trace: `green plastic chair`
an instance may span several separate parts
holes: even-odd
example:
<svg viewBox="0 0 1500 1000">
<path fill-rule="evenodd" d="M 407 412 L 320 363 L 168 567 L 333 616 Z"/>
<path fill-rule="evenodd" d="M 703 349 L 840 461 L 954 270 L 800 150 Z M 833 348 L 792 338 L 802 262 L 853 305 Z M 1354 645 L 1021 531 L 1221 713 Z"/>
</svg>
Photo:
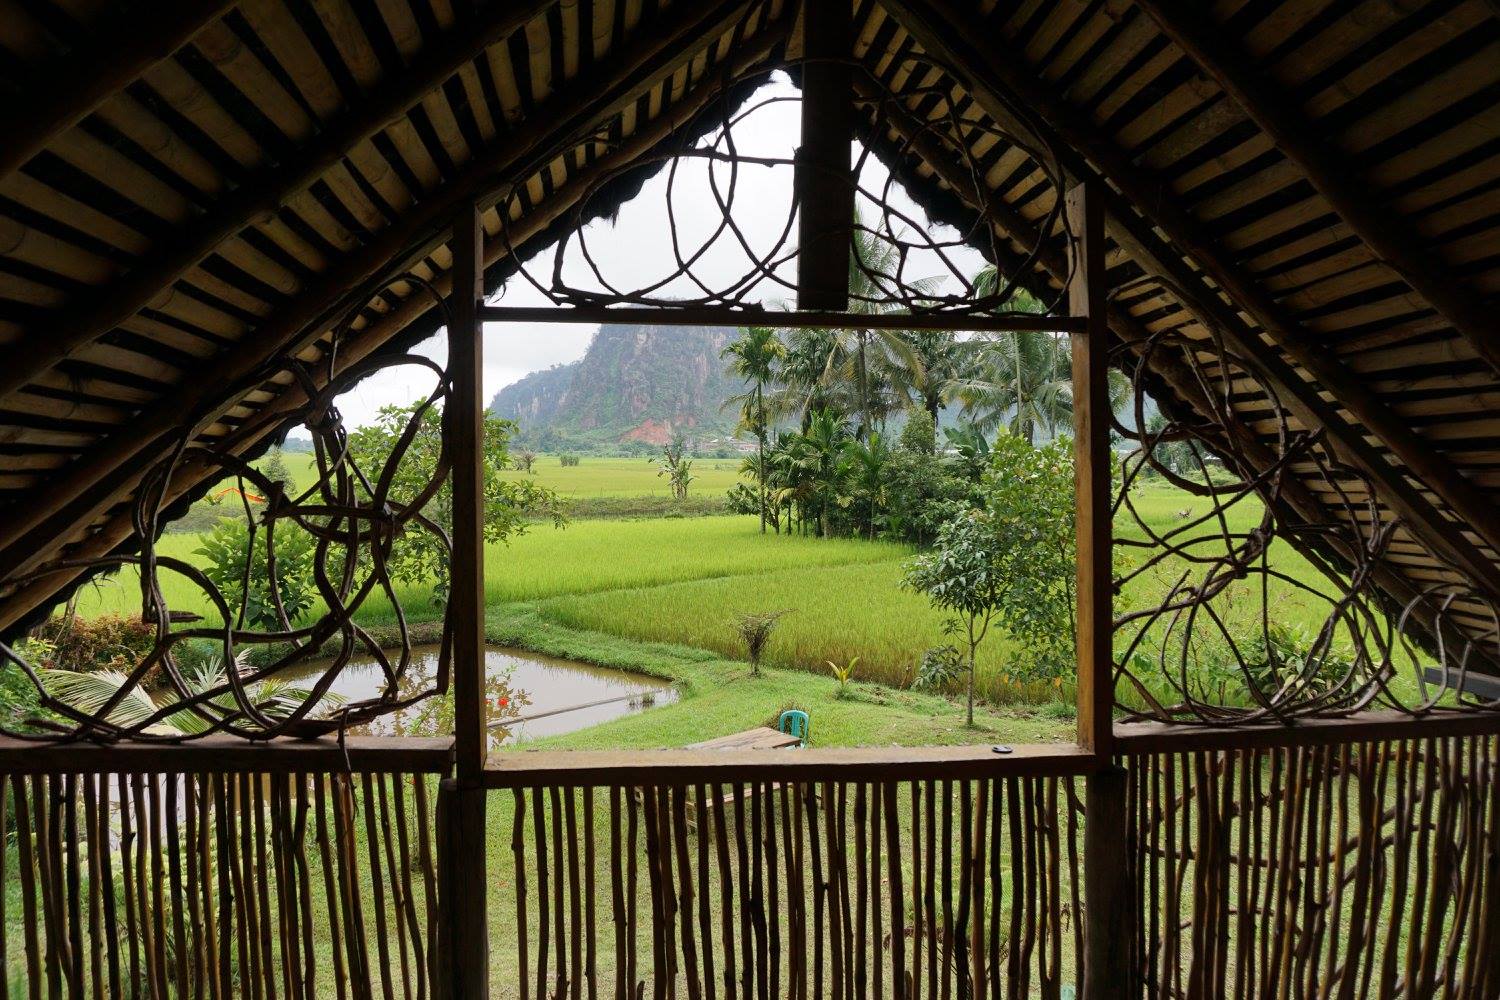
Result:
<svg viewBox="0 0 1500 1000">
<path fill-rule="evenodd" d="M 778 730 L 783 733 L 796 736 L 802 745 L 807 744 L 810 734 L 810 719 L 806 712 L 799 710 L 786 710 L 781 713 L 778 720 Z"/>
</svg>

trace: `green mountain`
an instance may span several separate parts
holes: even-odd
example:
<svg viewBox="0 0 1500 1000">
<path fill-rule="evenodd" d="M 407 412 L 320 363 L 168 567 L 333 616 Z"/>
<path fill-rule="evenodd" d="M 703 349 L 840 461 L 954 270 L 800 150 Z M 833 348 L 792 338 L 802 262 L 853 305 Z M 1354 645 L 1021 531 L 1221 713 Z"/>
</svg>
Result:
<svg viewBox="0 0 1500 1000">
<path fill-rule="evenodd" d="M 597 330 L 582 360 L 535 372 L 499 391 L 490 405 L 491 413 L 520 423 L 520 440 L 546 446 L 570 440 L 600 444 L 634 442 L 663 444 L 679 433 L 700 444 L 731 436 L 737 415 L 721 409 L 724 400 L 743 390 L 739 381 L 727 375 L 719 352 L 734 338 L 732 330 L 691 327 L 608 324 Z"/>
</svg>

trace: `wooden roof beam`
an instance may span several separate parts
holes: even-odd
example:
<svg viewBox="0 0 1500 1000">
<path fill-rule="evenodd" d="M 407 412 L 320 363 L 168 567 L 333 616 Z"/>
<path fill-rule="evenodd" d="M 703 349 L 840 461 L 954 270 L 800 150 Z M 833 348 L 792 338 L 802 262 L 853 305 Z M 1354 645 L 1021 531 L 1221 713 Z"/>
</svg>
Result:
<svg viewBox="0 0 1500 1000">
<path fill-rule="evenodd" d="M 1461 526 L 1445 518 L 1365 437 L 1366 432 L 1380 439 L 1417 479 L 1445 502 L 1485 544 L 1500 552 L 1500 510 L 1407 422 L 1384 405 L 1359 379 L 1312 339 L 1264 290 L 1223 255 L 1193 218 L 1176 203 L 1167 184 L 1140 167 L 1077 110 L 1055 96 L 1030 69 L 1017 63 L 1014 52 L 994 47 L 982 33 L 962 31 L 962 12 L 949 0 L 881 0 L 925 51 L 940 61 L 992 119 L 1021 135 L 1034 136 L 1055 153 L 1073 182 L 1107 181 L 1121 192 L 1108 191 L 1110 236 L 1139 264 L 1165 285 L 1210 329 L 1215 330 L 1281 394 L 1283 402 L 1310 427 L 1321 427 L 1342 458 L 1371 478 L 1388 504 L 1405 519 L 1410 530 L 1494 599 L 1500 599 L 1500 568 L 1464 535 Z M 1239 315 L 1239 308 L 1254 319 L 1273 340 L 1364 426 L 1355 427 L 1343 420 L 1318 389 L 1272 351 Z M 1233 306 L 1204 281 L 1204 274 L 1229 296 Z M 1203 273 L 1188 266 L 1182 255 L 1190 255 Z M 1159 228 L 1172 247 L 1155 234 Z"/>
<path fill-rule="evenodd" d="M 1388 206 L 1381 205 L 1334 143 L 1297 109 L 1290 95 L 1281 91 L 1267 73 L 1260 69 L 1220 26 L 1209 20 L 1206 7 L 1155 0 L 1136 0 L 1168 36 L 1245 111 L 1250 118 L 1305 175 L 1361 240 L 1448 321 L 1493 368 L 1500 372 L 1500 320 L 1475 291 L 1452 276 L 1451 269 L 1435 255 L 1423 250 L 1423 238 L 1400 220 Z"/>
<path fill-rule="evenodd" d="M 238 0 L 155 0 L 147 4 L 132 4 L 110 12 L 105 19 L 111 23 L 88 26 L 88 41 L 35 73 L 20 97 L 9 100 L 0 115 L 0 181 L 25 164 L 51 141 L 83 119 L 112 94 L 140 77 L 150 67 L 173 54 L 199 31 L 231 9 Z"/>
<path fill-rule="evenodd" d="M 381 82 L 366 98 L 322 129 L 300 150 L 297 162 L 267 164 L 256 177 L 230 192 L 172 238 L 162 240 L 98 295 L 84 296 L 80 305 L 44 322 L 0 355 L 0 401 L 112 331 L 151 302 L 224 243 L 258 221 L 270 217 L 296 195 L 312 185 L 360 143 L 381 132 L 467 64 L 553 5 L 557 0 L 530 0 L 482 8 L 476 19 L 460 22 L 445 38 L 422 50 L 404 71 Z"/>
<path fill-rule="evenodd" d="M 78 525 L 90 523 L 130 493 L 141 474 L 177 439 L 215 421 L 269 376 L 274 359 L 296 354 L 321 336 L 376 276 L 390 272 L 392 263 L 418 259 L 443 240 L 457 206 L 479 200 L 494 204 L 507 188 L 526 182 L 561 137 L 579 135 L 612 116 L 718 40 L 746 8 L 745 0 L 734 0 L 704 13 L 687 5 L 674 9 L 661 29 L 598 66 L 598 74 L 578 81 L 541 107 L 528 126 L 507 137 L 505 144 L 471 161 L 452 182 L 377 235 L 369 244 L 335 261 L 266 325 L 251 332 L 214 362 L 214 378 L 198 380 L 151 406 L 125 427 L 38 488 L 48 502 L 30 505 L 0 524 L 0 583 L 14 580 L 38 564 Z M 605 159 L 615 167 L 635 161 L 722 93 L 718 74 L 711 75 Z M 749 69 L 786 40 L 789 18 L 760 28 L 737 58 L 736 69 Z"/>
</svg>

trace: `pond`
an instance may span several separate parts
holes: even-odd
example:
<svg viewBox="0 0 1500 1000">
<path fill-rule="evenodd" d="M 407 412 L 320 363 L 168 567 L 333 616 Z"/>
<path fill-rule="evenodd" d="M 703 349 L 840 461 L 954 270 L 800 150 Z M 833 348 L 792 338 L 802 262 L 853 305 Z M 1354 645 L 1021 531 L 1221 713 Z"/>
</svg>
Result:
<svg viewBox="0 0 1500 1000">
<path fill-rule="evenodd" d="M 491 730 L 491 746 L 571 732 L 675 700 L 678 692 L 662 679 L 501 646 L 486 648 L 486 696 L 491 722 L 504 721 L 505 725 Z M 444 701 L 433 698 L 350 731 L 374 735 L 443 736 L 452 733 L 451 709 Z M 371 658 L 354 658 L 340 673 L 329 690 L 353 701 L 377 696 L 384 679 L 378 664 Z M 414 646 L 405 689 L 415 691 L 430 684 L 437 668 L 439 646 Z M 326 661 L 313 662 L 286 679 L 295 682 L 296 676 L 315 677 L 326 665 Z"/>
</svg>

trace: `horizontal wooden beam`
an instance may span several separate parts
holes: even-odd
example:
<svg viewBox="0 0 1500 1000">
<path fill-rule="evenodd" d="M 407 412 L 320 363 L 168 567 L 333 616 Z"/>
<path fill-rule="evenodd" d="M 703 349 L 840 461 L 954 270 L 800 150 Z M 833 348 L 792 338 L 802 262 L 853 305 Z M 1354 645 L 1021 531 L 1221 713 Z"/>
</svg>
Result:
<svg viewBox="0 0 1500 1000">
<path fill-rule="evenodd" d="M 1209 330 L 1214 330 L 1281 395 L 1282 402 L 1310 427 L 1323 429 L 1340 458 L 1369 476 L 1388 505 L 1404 518 L 1410 531 L 1492 597 L 1500 598 L 1500 567 L 1464 534 L 1465 527 L 1493 549 L 1500 550 L 1500 510 L 1406 421 L 1383 404 L 1361 379 L 1318 343 L 1258 284 L 1227 260 L 1161 180 L 1136 164 L 1093 123 L 1045 87 L 1034 73 L 985 36 L 962 30 L 961 10 L 948 0 L 883 0 L 917 42 L 945 66 L 992 120 L 1020 135 L 1035 136 L 1042 148 L 1054 150 L 1071 181 L 1111 182 L 1120 192 L 1107 191 L 1110 236 L 1141 266 L 1159 279 Z M 1400 470 L 1366 440 L 1366 434 L 1378 437 L 1418 480 L 1450 506 L 1461 521 L 1456 523 L 1437 510 Z M 1238 314 L 1241 308 L 1316 382 L 1309 382 L 1278 356 Z M 1336 407 L 1346 408 L 1362 426 L 1343 421 Z M 1228 295 L 1234 306 L 1204 282 L 1205 275 Z M 1321 398 L 1320 386 L 1334 396 L 1336 406 Z M 1191 257 L 1203 271 L 1187 266 L 1184 255 Z"/>
<path fill-rule="evenodd" d="M 12 581 L 38 563 L 55 540 L 80 524 L 86 524 L 127 495 L 144 470 L 179 437 L 211 424 L 269 376 L 276 359 L 295 355 L 319 338 L 379 275 L 394 273 L 438 244 L 458 205 L 478 201 L 494 204 L 511 186 L 525 182 L 553 152 L 553 143 L 583 132 L 631 103 L 734 24 L 741 8 L 732 4 L 705 17 L 681 15 L 659 27 L 661 31 L 599 66 L 599 78 L 580 81 L 537 110 L 532 123 L 508 137 L 505 144 L 468 163 L 458 177 L 358 250 L 338 259 L 264 326 L 249 333 L 213 363 L 214 379 L 201 379 L 158 402 L 37 490 L 48 502 L 32 505 L 0 526 L 0 582 Z M 638 159 L 721 94 L 719 77 L 716 73 L 601 160 L 600 169 L 617 169 Z M 765 26 L 741 51 L 738 64 L 748 69 L 785 40 L 786 22 Z"/>
<path fill-rule="evenodd" d="M 1307 719 L 1285 724 L 1210 725 L 1151 722 L 1117 723 L 1115 727 L 1115 750 L 1121 756 L 1185 752 L 1249 750 L 1402 740 L 1500 735 L 1500 711 L 1437 711 L 1417 716 L 1393 710 L 1364 712 L 1342 717 Z"/>
<path fill-rule="evenodd" d="M 387 127 L 466 64 L 552 6 L 557 0 L 532 0 L 480 9 L 479 17 L 458 23 L 446 37 L 422 50 L 410 66 L 382 82 L 369 95 L 315 135 L 290 163 L 268 163 L 259 175 L 230 192 L 180 232 L 162 241 L 98 294 L 86 295 L 80 307 L 43 321 L 0 355 L 0 401 L 105 335 L 146 306 L 221 245 L 255 223 L 270 216 L 336 166 L 351 149 Z"/>
<path fill-rule="evenodd" d="M 993 316 L 952 312 L 886 313 L 862 313 L 815 311 L 788 311 L 707 306 L 661 307 L 604 307 L 582 306 L 538 307 L 485 306 L 480 313 L 485 322 L 497 323 L 565 323 L 604 324 L 611 323 L 738 328 L 749 326 L 769 326 L 786 329 L 857 329 L 944 330 L 983 332 L 1037 331 L 1054 332 L 1077 332 L 1082 322 L 1073 318 L 1023 314 Z"/>
<path fill-rule="evenodd" d="M 145 3 L 106 5 L 105 24 L 88 25 L 86 42 L 41 70 L 23 84 L 22 93 L 8 98 L 0 112 L 0 180 L 4 180 L 43 149 L 52 140 L 82 120 L 111 95 L 140 77 L 147 69 L 166 58 L 234 6 L 238 0 L 151 0 Z"/>
<path fill-rule="evenodd" d="M 1018 744 L 997 752 L 994 746 L 830 748 L 767 750 L 501 751 L 490 754 L 483 776 L 486 788 L 524 788 L 563 785 L 689 785 L 698 783 L 764 781 L 893 781 L 939 779 L 982 779 L 1004 777 L 1058 777 L 1088 773 L 1099 763 L 1092 753 L 1070 744 Z"/>
<path fill-rule="evenodd" d="M 1453 273 L 1453 269 L 1424 248 L 1425 240 L 1365 186 L 1353 164 L 1333 146 L 1333 139 L 1299 111 L 1292 96 L 1278 88 L 1267 72 L 1255 63 L 1223 26 L 1210 20 L 1206 6 L 1149 0 L 1136 0 L 1167 35 L 1244 110 L 1249 117 L 1303 173 L 1356 235 L 1458 331 L 1482 359 L 1500 371 L 1500 319 L 1482 297 Z"/>
<path fill-rule="evenodd" d="M 452 739 L 440 738 L 347 736 L 342 745 L 334 738 L 303 740 L 284 738 L 257 742 L 218 734 L 179 744 L 126 741 L 114 743 L 45 743 L 0 736 L 0 774 L 142 773 L 235 772 L 270 773 L 358 772 L 375 773 L 447 773 L 452 763 Z"/>
</svg>

